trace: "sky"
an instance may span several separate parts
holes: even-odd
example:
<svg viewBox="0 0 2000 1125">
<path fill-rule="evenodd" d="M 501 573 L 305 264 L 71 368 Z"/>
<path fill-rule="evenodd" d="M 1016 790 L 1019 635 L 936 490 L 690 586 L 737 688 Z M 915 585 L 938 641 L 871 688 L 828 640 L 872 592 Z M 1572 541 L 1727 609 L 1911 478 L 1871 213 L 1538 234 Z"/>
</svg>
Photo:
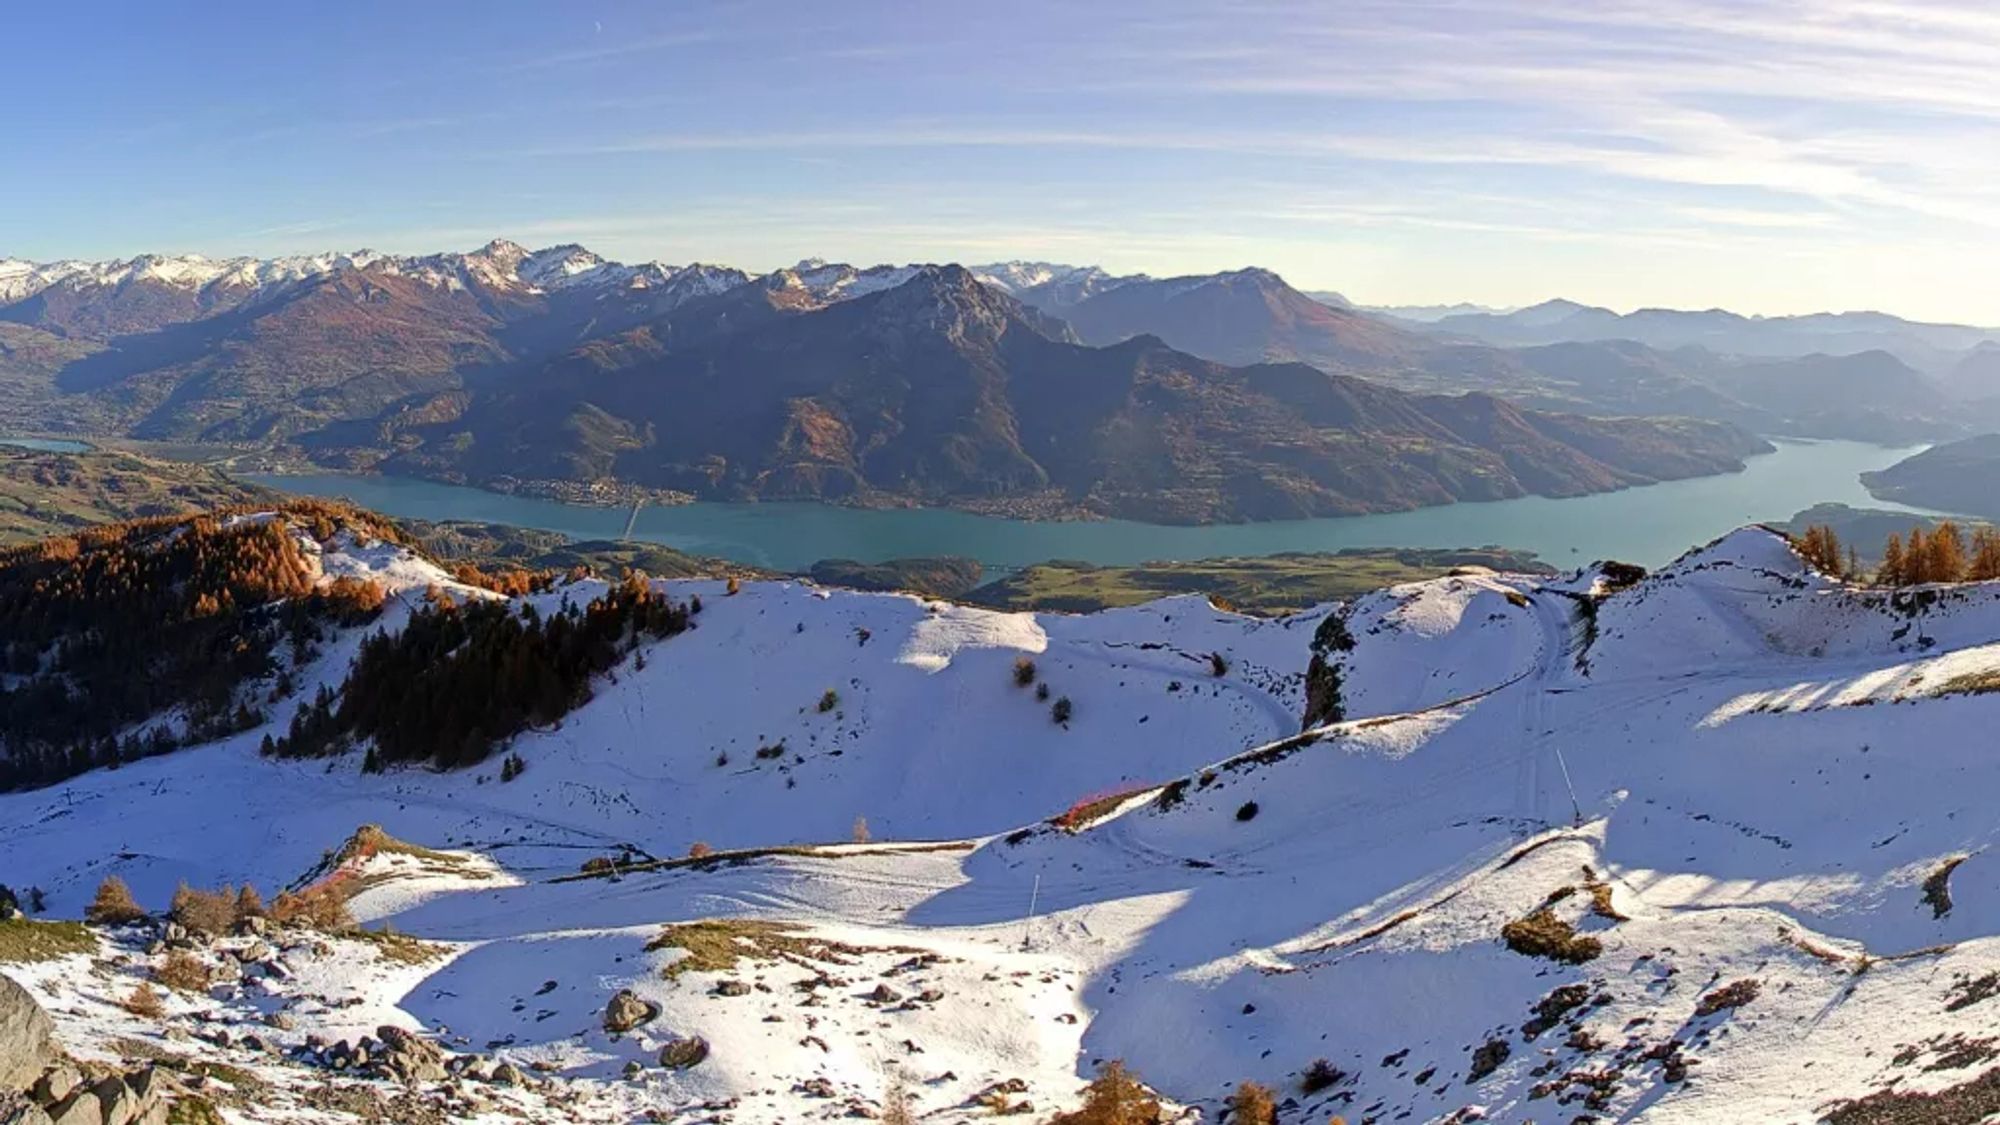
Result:
<svg viewBox="0 0 2000 1125">
<path fill-rule="evenodd" d="M 1873 308 L 1929 319 L 2000 324 L 2000 9 L 1988 3 L 1737 0 L 1543 2 L 1378 0 L 1313 4 L 1161 0 L 777 3 L 245 2 L 77 3 L 24 6 L 6 18 L 8 108 L 0 120 L 0 257 L 113 258 L 148 252 L 264 256 L 342 248 L 412 253 L 472 248 L 500 235 L 531 246 L 577 241 L 613 258 L 774 268 L 810 256 L 856 262 L 1049 260 L 1168 275 L 1265 265 L 1303 289 L 1338 291 L 1365 304 L 1528 304 L 1558 295 L 1613 307 L 1721 307 L 1761 314 Z"/>
</svg>

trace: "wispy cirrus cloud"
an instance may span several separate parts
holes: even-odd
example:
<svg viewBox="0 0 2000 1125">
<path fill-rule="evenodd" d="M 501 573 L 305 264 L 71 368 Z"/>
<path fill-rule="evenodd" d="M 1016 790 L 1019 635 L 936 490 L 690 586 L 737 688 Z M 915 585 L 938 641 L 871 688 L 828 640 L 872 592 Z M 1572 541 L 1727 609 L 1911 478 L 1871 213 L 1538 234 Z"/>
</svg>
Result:
<svg viewBox="0 0 2000 1125">
<path fill-rule="evenodd" d="M 1280 266 L 1298 282 L 1383 301 L 1479 300 L 1510 305 L 1557 292 L 1610 304 L 1732 303 L 1756 312 L 1873 304 L 1962 319 L 2000 319 L 1983 290 L 1954 279 L 1989 274 L 2000 247 L 2000 8 L 1967 0 L 1610 0 L 1561 7 L 1531 0 L 1021 0 L 1005 5 L 909 5 L 887 0 L 784 10 L 732 0 L 605 0 L 587 15 L 545 6 L 498 7 L 478 22 L 414 14 L 400 37 L 359 34 L 332 12 L 284 44 L 256 42 L 261 31 L 191 15 L 133 34 L 133 51 L 208 57 L 260 96 L 249 100 L 204 85 L 136 87 L 123 103 L 86 96 L 0 126 L 0 141 L 74 175 L 0 178 L 0 212 L 38 217 L 16 241 L 67 255 L 100 241 L 143 250 L 157 228 L 193 240 L 409 244 L 415 233 L 472 245 L 494 235 L 583 241 L 620 257 L 781 262 L 806 252 L 874 259 L 1060 255 L 1155 272 L 1258 263 Z M 68 82 L 56 60 L 17 59 L 24 89 Z M 315 231 L 296 215 L 346 215 L 338 228 Z"/>
<path fill-rule="evenodd" d="M 595 34 L 607 41 L 589 46 L 556 50 L 510 59 L 500 63 L 497 68 L 504 71 L 525 72 L 594 65 L 646 55 L 712 45 L 718 36 L 702 30 L 624 39 L 613 35 L 607 37 L 600 26 Z"/>
</svg>

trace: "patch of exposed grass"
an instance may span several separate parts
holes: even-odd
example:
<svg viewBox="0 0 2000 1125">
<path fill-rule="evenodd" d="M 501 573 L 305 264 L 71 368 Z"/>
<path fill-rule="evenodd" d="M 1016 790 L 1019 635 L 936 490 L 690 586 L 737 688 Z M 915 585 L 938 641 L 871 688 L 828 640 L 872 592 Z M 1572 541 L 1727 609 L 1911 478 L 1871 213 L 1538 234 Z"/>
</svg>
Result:
<svg viewBox="0 0 2000 1125">
<path fill-rule="evenodd" d="M 446 956 L 449 952 L 447 947 L 426 941 L 385 928 L 380 930 L 365 930 L 357 927 L 338 935 L 372 945 L 383 959 L 409 965 L 422 965 Z"/>
<path fill-rule="evenodd" d="M 1143 603 L 1173 594 L 1198 593 L 1248 614 L 1271 615 L 1293 612 L 1397 584 L 1439 577 L 1460 566 L 1481 566 L 1504 571 L 1547 572 L 1549 568 L 1526 553 L 1498 549 L 1438 550 L 1400 548 L 1353 548 L 1334 553 L 1294 553 L 1254 558 L 1227 558 L 1180 562 L 1155 562 L 1126 567 L 1101 567 L 1062 560 L 1028 567 L 963 595 L 966 602 L 1006 609 L 1084 612 Z"/>
<path fill-rule="evenodd" d="M 1508 947 L 1517 953 L 1572 964 L 1583 964 L 1598 957 L 1602 951 L 1602 942 L 1595 937 L 1578 934 L 1573 925 L 1563 920 L 1545 905 L 1523 918 L 1508 922 L 1502 927 L 1501 936 Z"/>
<path fill-rule="evenodd" d="M 335 855 L 336 866 L 350 861 L 368 858 L 378 854 L 389 854 L 409 856 L 431 863 L 454 867 L 466 864 L 466 856 L 436 850 L 409 843 L 392 836 L 378 825 L 369 824 L 359 827 Z"/>
<path fill-rule="evenodd" d="M 251 1071 L 225 1063 L 198 1059 L 180 1060 L 161 1060 L 161 1066 L 202 1080 L 200 1098 L 210 1104 L 211 1111 L 216 1106 L 242 1111 L 269 1101 L 272 1094 L 271 1084 Z M 199 1125 L 221 1118 L 196 1116 L 189 1119 Z"/>
<path fill-rule="evenodd" d="M 2000 1112 L 2000 1067 L 1995 1067 L 1964 1083 L 1932 1093 L 1883 1089 L 1860 1099 L 1839 1103 L 1826 1112 L 1822 1120 L 1829 1125 L 1947 1125 L 1951 1123 L 1980 1121 Z"/>
<path fill-rule="evenodd" d="M 686 955 L 664 967 L 662 975 L 671 981 L 689 972 L 729 972 L 741 961 L 766 962 L 782 959 L 797 959 L 844 964 L 864 949 L 801 934 L 800 928 L 782 923 L 745 919 L 710 919 L 668 926 L 644 948 L 650 952 L 665 949 L 682 949 Z M 917 952 L 898 948 L 896 952 Z"/>
<path fill-rule="evenodd" d="M 188 1094 L 176 1098 L 169 1107 L 166 1118 L 167 1125 L 225 1125 L 226 1120 L 213 1103 L 200 1095 Z"/>
<path fill-rule="evenodd" d="M 29 963 L 53 960 L 72 955 L 89 953 L 97 950 L 97 940 L 81 922 L 46 922 L 23 918 L 0 921 L 0 963 Z"/>
<path fill-rule="evenodd" d="M 1615 923 L 1629 920 L 1627 916 L 1616 909 L 1613 900 L 1613 886 L 1607 881 L 1599 878 L 1593 867 L 1587 864 L 1582 866 L 1583 888 L 1591 895 L 1591 910 L 1595 915 Z"/>
<path fill-rule="evenodd" d="M 464 869 L 468 863 L 468 856 L 440 851 L 409 843 L 392 836 L 377 824 L 363 824 L 337 849 L 326 851 L 316 865 L 292 884 L 293 892 L 326 885 L 347 866 L 380 855 L 402 855 L 448 869 Z M 368 879 L 342 879 L 341 898 L 344 900 L 386 879 L 380 876 Z"/>
<path fill-rule="evenodd" d="M 1613 904 L 1613 892 L 1610 883 L 1599 882 L 1587 885 L 1592 901 L 1591 911 L 1598 916 L 1614 922 L 1627 920 L 1627 916 L 1618 911 Z"/>
<path fill-rule="evenodd" d="M 129 1036 L 112 1038 L 110 1045 L 120 1058 L 131 1060 L 140 1060 L 161 1063 L 178 1063 L 184 1059 L 184 1055 L 167 1049 L 152 1040 Z"/>
<path fill-rule="evenodd" d="M 1755 1000 L 1761 992 L 1761 983 L 1753 978 L 1743 978 L 1714 990 L 1698 998 L 1694 1011 L 1696 1017 L 1704 1017 L 1743 1006 Z"/>
<path fill-rule="evenodd" d="M 1938 686 L 1934 693 L 1938 695 L 1969 694 L 1984 694 L 2000 691 L 2000 667 L 1961 674 L 1948 679 Z"/>
</svg>

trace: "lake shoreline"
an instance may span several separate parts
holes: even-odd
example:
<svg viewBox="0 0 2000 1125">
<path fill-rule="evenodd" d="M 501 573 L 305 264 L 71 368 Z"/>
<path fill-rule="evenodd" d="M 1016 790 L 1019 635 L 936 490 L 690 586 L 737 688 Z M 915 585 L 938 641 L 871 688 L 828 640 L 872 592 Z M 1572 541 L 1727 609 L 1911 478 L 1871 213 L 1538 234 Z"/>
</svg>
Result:
<svg viewBox="0 0 2000 1125">
<path fill-rule="evenodd" d="M 612 540 L 628 537 L 772 570 L 799 572 L 826 558 L 877 562 L 903 558 L 960 556 L 1000 570 L 1065 559 L 1104 566 L 1339 550 L 1345 547 L 1463 548 L 1479 544 L 1530 552 L 1562 570 L 1609 557 L 1655 567 L 1740 525 L 1782 521 L 1821 501 L 1884 508 L 1860 487 L 1858 473 L 1892 464 L 1914 450 L 1852 442 L 1774 439 L 1775 452 L 1750 459 L 1744 470 L 1566 499 L 1536 497 L 1446 505 L 1385 514 L 1191 527 L 1108 520 L 1053 522 L 1009 520 L 944 509 L 865 509 L 806 502 L 699 503 L 646 509 L 587 508 L 408 478 L 369 476 L 240 474 L 237 479 L 310 495 L 341 496 L 394 517 L 485 522 L 554 531 L 580 540 Z"/>
</svg>

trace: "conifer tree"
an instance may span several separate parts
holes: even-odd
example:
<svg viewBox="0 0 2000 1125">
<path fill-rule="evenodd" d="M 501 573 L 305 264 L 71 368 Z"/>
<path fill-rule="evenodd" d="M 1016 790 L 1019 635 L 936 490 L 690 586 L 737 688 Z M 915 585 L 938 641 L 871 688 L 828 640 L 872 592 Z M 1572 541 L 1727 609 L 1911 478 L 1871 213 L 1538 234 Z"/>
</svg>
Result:
<svg viewBox="0 0 2000 1125">
<path fill-rule="evenodd" d="M 1836 533 L 1828 525 L 1814 525 L 1807 528 L 1796 544 L 1797 549 L 1806 562 L 1821 572 L 1839 578 L 1842 574 L 1843 550 Z"/>
<path fill-rule="evenodd" d="M 2000 532 L 1989 526 L 1982 526 L 1975 529 L 1972 538 L 1972 555 L 1968 564 L 1966 577 L 1973 581 L 1988 581 L 2000 578 Z"/>
<path fill-rule="evenodd" d="M 85 910 L 85 919 L 93 924 L 109 926 L 123 925 L 143 920 L 147 914 L 135 901 L 126 883 L 116 875 L 106 877 L 100 885 L 93 900 Z"/>
<path fill-rule="evenodd" d="M 1904 548 L 1900 536 L 1892 532 L 1888 537 L 1885 544 L 1882 563 L 1877 573 L 1877 580 L 1879 584 L 1887 586 L 1898 586 L 1906 584 L 1906 564 Z"/>
<path fill-rule="evenodd" d="M 1929 582 L 1956 582 L 1962 579 L 1965 569 L 1965 549 L 1963 537 L 1955 522 L 1946 519 L 1936 527 L 1925 540 L 1923 580 Z"/>
<path fill-rule="evenodd" d="M 259 894 L 252 885 L 246 883 L 237 894 L 234 906 L 236 922 L 240 924 L 249 918 L 266 916 L 267 912 L 265 905 Z"/>
</svg>

